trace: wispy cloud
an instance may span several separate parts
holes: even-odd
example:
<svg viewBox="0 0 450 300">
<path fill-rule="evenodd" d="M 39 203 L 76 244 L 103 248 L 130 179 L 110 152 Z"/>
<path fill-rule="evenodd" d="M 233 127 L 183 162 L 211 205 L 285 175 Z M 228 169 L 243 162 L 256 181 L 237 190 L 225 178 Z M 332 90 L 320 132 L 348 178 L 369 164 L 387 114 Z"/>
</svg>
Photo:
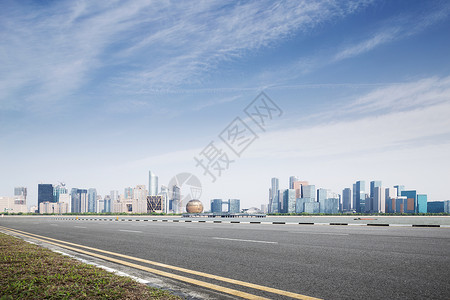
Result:
<svg viewBox="0 0 450 300">
<path fill-rule="evenodd" d="M 306 31 L 331 19 L 343 17 L 366 5 L 366 1 L 350 1 L 346 3 L 330 1 L 307 1 L 285 2 L 257 1 L 227 4 L 207 1 L 183 2 L 152 2 L 136 0 L 130 1 L 97 2 L 85 1 L 24 5 L 17 2 L 7 2 L 3 6 L 0 23 L 1 28 L 0 62 L 2 66 L 0 73 L 0 109 L 38 109 L 45 103 L 55 106 L 64 104 L 69 98 L 73 102 L 95 86 L 114 87 L 116 94 L 126 90 L 144 93 L 155 88 L 167 88 L 186 83 L 201 83 L 208 78 L 205 73 L 217 67 L 219 63 L 245 55 L 258 48 L 271 46 L 297 32 Z"/>
<path fill-rule="evenodd" d="M 363 152 L 380 152 L 396 150 L 408 147 L 423 147 L 426 141 L 436 144 L 443 142 L 449 144 L 450 126 L 450 77 L 440 78 L 433 77 L 412 82 L 377 89 L 361 97 L 358 97 L 348 105 L 341 105 L 341 110 L 334 107 L 313 116 L 316 120 L 323 120 L 312 125 L 306 124 L 288 129 L 276 130 L 261 138 L 260 148 L 252 154 L 256 157 L 318 157 L 344 155 L 353 155 Z"/>
<path fill-rule="evenodd" d="M 429 10 L 422 12 L 416 12 L 408 14 L 404 14 L 387 20 L 383 20 L 382 23 L 378 29 L 359 41 L 355 42 L 350 42 L 346 45 L 342 46 L 340 51 L 333 57 L 332 62 L 334 62 L 346 59 L 363 54 L 385 44 L 413 36 L 422 32 L 428 28 L 448 18 L 450 14 L 450 5 L 447 3 L 443 3 Z"/>
</svg>

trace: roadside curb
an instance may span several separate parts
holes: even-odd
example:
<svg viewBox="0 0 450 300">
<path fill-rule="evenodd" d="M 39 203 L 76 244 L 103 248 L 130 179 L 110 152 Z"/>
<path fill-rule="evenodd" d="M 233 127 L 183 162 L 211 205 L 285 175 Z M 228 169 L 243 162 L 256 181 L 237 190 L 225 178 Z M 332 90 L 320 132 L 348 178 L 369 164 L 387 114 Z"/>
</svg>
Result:
<svg viewBox="0 0 450 300">
<path fill-rule="evenodd" d="M 172 220 L 162 219 L 129 219 L 129 217 L 122 218 L 118 217 L 111 218 L 111 217 L 100 218 L 78 217 L 73 217 L 67 218 L 63 217 L 54 218 L 55 220 L 78 221 L 145 221 L 160 222 L 179 223 L 195 223 L 224 224 L 252 224 L 275 225 L 316 225 L 339 226 L 359 226 L 382 227 L 404 227 L 427 228 L 450 228 L 450 225 L 428 224 L 399 224 L 377 223 L 348 223 L 336 222 L 324 223 L 302 222 L 292 222 L 274 221 L 270 222 L 258 221 L 246 221 L 202 220 L 182 220 L 176 219 Z"/>
</svg>

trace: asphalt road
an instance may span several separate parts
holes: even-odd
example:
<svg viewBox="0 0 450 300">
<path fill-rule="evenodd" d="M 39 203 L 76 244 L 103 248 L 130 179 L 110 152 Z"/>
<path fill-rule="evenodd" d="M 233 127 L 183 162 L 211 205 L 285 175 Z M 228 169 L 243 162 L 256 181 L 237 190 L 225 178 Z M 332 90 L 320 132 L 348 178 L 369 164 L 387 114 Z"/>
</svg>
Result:
<svg viewBox="0 0 450 300">
<path fill-rule="evenodd" d="M 327 299 L 450 299 L 450 228 L 375 227 L 357 226 L 238 224 L 185 223 L 128 221 L 122 222 L 59 220 L 42 217 L 0 217 L 0 225 L 44 236 L 172 265 L 280 289 L 305 295 Z M 288 299 L 278 295 L 242 287 L 243 291 L 273 299 Z"/>
</svg>

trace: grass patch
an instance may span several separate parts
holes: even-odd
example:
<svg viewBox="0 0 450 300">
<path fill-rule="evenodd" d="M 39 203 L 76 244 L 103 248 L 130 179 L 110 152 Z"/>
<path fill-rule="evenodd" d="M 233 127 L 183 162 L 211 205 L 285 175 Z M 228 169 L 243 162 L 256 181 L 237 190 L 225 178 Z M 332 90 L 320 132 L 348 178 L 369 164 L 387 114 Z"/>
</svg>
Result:
<svg viewBox="0 0 450 300">
<path fill-rule="evenodd" d="M 166 300 L 181 299 L 166 291 L 149 287 L 126 277 L 116 275 L 91 265 L 85 264 L 47 249 L 8 235 L 0 233 L 0 300 L 13 299 L 162 299 Z"/>
</svg>

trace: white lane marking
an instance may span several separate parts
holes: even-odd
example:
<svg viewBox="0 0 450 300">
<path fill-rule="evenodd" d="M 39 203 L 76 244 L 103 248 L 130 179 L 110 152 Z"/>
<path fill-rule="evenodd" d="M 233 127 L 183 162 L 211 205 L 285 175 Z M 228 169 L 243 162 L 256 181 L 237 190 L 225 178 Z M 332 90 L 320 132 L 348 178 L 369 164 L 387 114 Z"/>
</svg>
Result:
<svg viewBox="0 0 450 300">
<path fill-rule="evenodd" d="M 187 226 L 183 228 L 195 229 L 206 230 L 204 229 L 208 230 L 212 230 L 215 228 L 207 227 L 203 227 L 191 226 Z"/>
<path fill-rule="evenodd" d="M 213 237 L 213 239 L 224 240 L 234 241 L 247 242 L 259 243 L 274 244 L 278 244 L 278 242 L 265 241 L 251 240 L 241 239 L 225 238 L 217 237 Z"/>
<path fill-rule="evenodd" d="M 86 229 L 88 227 L 78 226 L 73 226 L 77 228 L 82 228 Z"/>
<path fill-rule="evenodd" d="M 118 231 L 126 232 L 141 233 L 142 233 L 142 231 L 128 230 L 120 230 Z"/>
<path fill-rule="evenodd" d="M 291 231 L 291 233 L 299 233 L 304 234 L 321 235 L 330 235 L 347 236 L 351 234 L 335 233 L 319 233 L 309 232 L 295 231 Z"/>
</svg>

